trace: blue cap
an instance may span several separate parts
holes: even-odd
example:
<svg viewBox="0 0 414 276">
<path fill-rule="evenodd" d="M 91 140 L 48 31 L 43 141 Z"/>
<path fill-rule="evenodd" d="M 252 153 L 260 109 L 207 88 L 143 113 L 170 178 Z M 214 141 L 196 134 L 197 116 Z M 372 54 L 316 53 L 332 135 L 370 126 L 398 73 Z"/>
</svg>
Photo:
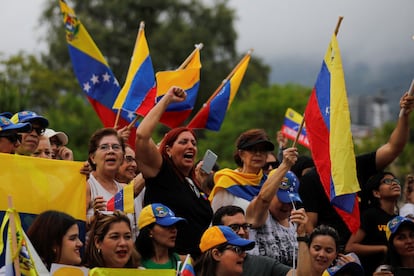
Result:
<svg viewBox="0 0 414 276">
<path fill-rule="evenodd" d="M 298 202 L 302 202 L 302 201 L 299 195 L 298 191 L 300 183 L 298 179 L 294 173 L 290 171 L 288 171 L 282 181 L 277 192 L 277 196 L 280 201 L 284 203 Z"/>
<path fill-rule="evenodd" d="M 334 266 L 331 267 L 326 270 L 327 273 L 323 273 L 323 276 L 327 275 L 332 276 L 342 272 L 347 273 L 346 275 L 360 276 L 364 276 L 365 275 L 364 270 L 358 257 L 355 253 L 350 253 L 346 255 L 344 255 L 350 257 L 354 260 L 349 262 L 343 263 L 339 263 Z"/>
<path fill-rule="evenodd" d="M 9 119 L 14 115 L 10 112 L 2 112 L 1 114 L 0 112 L 0 116 L 1 116 L 5 117 Z"/>
<path fill-rule="evenodd" d="M 255 241 L 242 238 L 237 234 L 229 227 L 220 225 L 221 226 L 213 226 L 208 228 L 203 234 L 201 238 L 199 247 L 200 247 L 201 252 L 204 252 L 219 245 L 227 243 L 227 244 L 235 246 L 239 246 L 245 250 L 251 250 L 255 245 Z"/>
<path fill-rule="evenodd" d="M 25 132 L 29 132 L 31 129 L 32 128 L 30 123 L 19 123 L 15 124 L 11 122 L 8 118 L 1 116 L 0 117 L 0 133 L 5 133 L 5 132 L 9 133 L 14 132 L 14 133 Z"/>
<path fill-rule="evenodd" d="M 403 224 L 407 224 L 414 228 L 414 221 L 411 220 L 411 219 L 401 216 L 396 216 L 387 223 L 386 232 L 386 236 L 387 240 L 390 240 L 392 235 L 396 233 L 401 225 Z"/>
<path fill-rule="evenodd" d="M 28 123 L 38 122 L 42 128 L 47 128 L 49 124 L 48 120 L 42 116 L 41 116 L 36 113 L 32 111 L 22 111 L 17 113 L 12 116 L 11 121 L 14 123 L 23 123 L 30 122 Z"/>
<path fill-rule="evenodd" d="M 163 226 L 170 226 L 182 221 L 186 221 L 183 217 L 176 217 L 173 211 L 166 206 L 160 203 L 154 203 L 144 207 L 141 211 L 138 220 L 138 228 L 141 229 L 144 227 L 153 223 Z"/>
</svg>

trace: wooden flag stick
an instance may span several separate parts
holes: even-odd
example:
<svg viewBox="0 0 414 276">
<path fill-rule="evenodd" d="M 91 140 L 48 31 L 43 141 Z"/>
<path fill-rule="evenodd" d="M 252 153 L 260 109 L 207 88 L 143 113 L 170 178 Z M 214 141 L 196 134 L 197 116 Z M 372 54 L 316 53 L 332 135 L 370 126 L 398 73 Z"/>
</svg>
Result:
<svg viewBox="0 0 414 276">
<path fill-rule="evenodd" d="M 253 51 L 253 49 L 250 49 L 247 53 L 233 69 L 230 73 L 222 82 L 219 86 L 210 97 L 206 103 L 205 104 L 209 103 L 221 90 L 222 88 L 229 80 L 235 73 L 243 63 L 245 60 L 245 59 L 249 57 Z"/>
<path fill-rule="evenodd" d="M 15 221 L 14 214 L 10 214 L 9 219 L 9 225 L 11 234 L 12 242 L 12 248 L 11 252 L 13 257 L 16 253 L 17 255 L 17 247 L 16 230 L 16 226 Z M 21 275 L 20 270 L 20 265 L 18 255 L 17 257 L 13 259 L 13 262 L 15 271 L 15 275 Z M 12 210 L 13 206 L 12 198 L 9 194 L 8 199 L 8 208 Z"/>
<path fill-rule="evenodd" d="M 343 19 L 343 16 L 339 16 L 337 24 L 334 32 L 335 34 L 336 37 L 339 31 L 340 26 Z"/>
<path fill-rule="evenodd" d="M 195 49 L 193 51 L 184 61 L 177 69 L 178 70 L 184 69 L 191 60 L 197 51 L 197 50 L 201 50 L 203 47 L 203 43 L 198 43 L 200 44 L 195 44 Z"/>
<path fill-rule="evenodd" d="M 295 147 L 299 138 L 305 122 L 305 116 L 304 114 L 298 131 L 294 141 L 293 140 L 292 147 Z M 343 19 L 343 16 L 339 16 L 337 24 L 334 31 L 335 36 L 337 36 L 341 24 Z"/>
<path fill-rule="evenodd" d="M 136 40 L 133 52 L 133 56 L 137 47 L 138 47 L 138 43 L 140 35 L 144 30 L 145 26 L 145 25 L 144 21 L 141 21 Z M 122 105 L 121 108 L 118 109 L 114 125 L 115 130 L 118 126 L 118 124 L 120 116 L 122 109 Z M 129 77 L 131 72 L 129 71 L 132 69 L 130 65 L 127 75 L 127 79 Z M 131 63 L 133 58 L 133 57 L 132 55 L 131 59 Z M 130 128 L 129 125 L 128 128 Z M 132 124 L 133 125 L 136 123 Z"/>
</svg>

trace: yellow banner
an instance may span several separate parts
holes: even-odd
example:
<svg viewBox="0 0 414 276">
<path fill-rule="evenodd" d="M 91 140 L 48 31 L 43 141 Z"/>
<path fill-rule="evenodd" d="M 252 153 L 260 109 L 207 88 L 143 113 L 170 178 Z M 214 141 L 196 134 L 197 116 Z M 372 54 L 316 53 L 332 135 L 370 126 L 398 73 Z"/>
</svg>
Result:
<svg viewBox="0 0 414 276">
<path fill-rule="evenodd" d="M 20 213 L 38 214 L 47 210 L 55 210 L 64 212 L 71 215 L 77 219 L 85 221 L 86 217 L 86 180 L 85 176 L 80 174 L 80 170 L 83 165 L 83 162 L 56 160 L 47 159 L 0 153 L 0 210 L 7 210 L 7 197 L 12 195 L 13 207 Z"/>
<path fill-rule="evenodd" d="M 147 269 L 143 270 L 139 269 L 130 269 L 122 268 L 124 269 L 106 268 L 94 268 L 90 270 L 89 275 L 92 276 L 157 276 L 161 275 L 166 276 L 176 276 L 176 271 L 172 269 Z"/>
</svg>

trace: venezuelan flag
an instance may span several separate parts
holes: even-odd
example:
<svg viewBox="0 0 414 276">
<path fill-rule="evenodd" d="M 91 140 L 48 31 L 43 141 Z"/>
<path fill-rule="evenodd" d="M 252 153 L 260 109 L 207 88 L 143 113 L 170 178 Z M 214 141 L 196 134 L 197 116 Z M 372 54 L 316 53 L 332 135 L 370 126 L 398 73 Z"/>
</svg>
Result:
<svg viewBox="0 0 414 276">
<path fill-rule="evenodd" d="M 218 93 L 213 93 L 212 97 L 203 106 L 197 114 L 193 118 L 190 122 L 187 127 L 192 128 L 204 128 L 216 131 L 220 130 L 223 121 L 227 111 L 229 109 L 232 102 L 238 91 L 241 82 L 243 78 L 249 62 L 250 60 L 250 51 L 241 61 L 238 65 L 234 71 L 234 74 L 230 74 L 230 80 L 226 79 L 224 85 L 219 88 Z"/>
<path fill-rule="evenodd" d="M 291 108 L 288 108 L 285 114 L 285 118 L 284 123 L 282 126 L 282 133 L 288 138 L 292 140 L 295 140 L 302 121 L 303 120 L 303 116 Z M 298 143 L 304 146 L 309 148 L 309 141 L 307 136 L 305 127 L 303 127 L 300 135 L 298 141 Z"/>
<path fill-rule="evenodd" d="M 161 123 L 172 128 L 180 126 L 191 113 L 197 98 L 200 80 L 200 71 L 201 67 L 200 56 L 200 50 L 203 44 L 198 44 L 190 56 L 190 59 L 183 67 L 173 71 L 163 71 L 156 74 L 157 85 L 156 102 L 158 102 L 165 94 L 171 86 L 178 86 L 185 90 L 187 94 L 186 100 L 182 102 L 170 104 L 160 119 Z"/>
<path fill-rule="evenodd" d="M 224 189 L 229 192 L 229 193 L 247 200 L 250 201 L 259 193 L 261 187 L 268 177 L 261 172 L 257 174 L 250 174 L 242 173 L 238 171 L 230 169 L 223 169 L 218 171 L 214 175 L 214 180 L 215 184 L 209 196 L 209 200 L 212 201 L 219 188 L 220 189 Z"/>
<path fill-rule="evenodd" d="M 335 33 L 332 37 L 323 61 L 322 66 L 305 111 L 305 120 L 313 158 L 317 170 L 326 193 L 328 197 L 338 213 L 347 225 L 351 232 L 355 232 L 359 227 L 359 208 L 356 194 L 360 189 L 356 174 L 355 156 L 352 138 L 349 108 L 346 94 L 345 83 L 340 52 L 337 40 Z"/>
<path fill-rule="evenodd" d="M 122 211 L 126 213 L 134 213 L 134 188 L 133 184 L 128 184 L 120 191 L 114 195 L 111 199 L 107 201 L 107 211 L 113 211 L 118 210 Z"/>
<path fill-rule="evenodd" d="M 7 209 L 1 225 L 0 232 L 2 238 L 6 232 L 6 242 L 4 245 L 3 240 L 4 239 L 0 239 L 0 254 L 3 253 L 4 246 L 6 244 L 6 260 L 3 275 L 15 275 L 38 276 L 47 276 L 49 273 L 24 231 L 21 222 L 19 215 L 15 209 Z M 16 234 L 16 248 L 13 248 L 12 238 L 12 234 Z M 13 266 L 13 262 L 17 257 L 19 265 L 18 267 Z M 12 222 L 13 224 L 14 233 L 12 233 Z M 9 222 L 7 229 L 6 227 L 7 222 Z"/>
<path fill-rule="evenodd" d="M 60 6 L 62 12 L 69 52 L 76 77 L 89 102 L 90 102 L 102 123 L 105 127 L 114 127 L 116 118 L 117 110 L 112 108 L 120 90 L 119 84 L 107 62 L 87 31 L 74 12 L 67 4 L 64 0 L 59 0 Z M 134 119 L 135 115 L 131 112 L 123 111 L 120 115 L 119 126 L 126 126 Z M 134 147 L 135 139 L 135 135 L 131 135 L 130 144 Z"/>
<path fill-rule="evenodd" d="M 144 101 L 148 94 L 154 95 L 156 86 L 152 61 L 150 55 L 148 44 L 145 35 L 144 26 L 145 26 L 143 22 L 141 22 L 136 41 L 130 65 L 125 83 L 120 92 L 112 108 L 127 110 L 129 112 L 136 112 Z"/>
<path fill-rule="evenodd" d="M 196 275 L 193 267 L 190 255 L 188 254 L 183 264 L 179 275 L 182 276 L 194 276 Z"/>
</svg>

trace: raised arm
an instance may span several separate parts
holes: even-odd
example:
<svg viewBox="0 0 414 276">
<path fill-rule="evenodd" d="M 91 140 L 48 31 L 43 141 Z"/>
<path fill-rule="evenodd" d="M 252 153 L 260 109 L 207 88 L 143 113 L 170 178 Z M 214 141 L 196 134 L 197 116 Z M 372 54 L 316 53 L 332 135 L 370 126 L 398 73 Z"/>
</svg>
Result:
<svg viewBox="0 0 414 276">
<path fill-rule="evenodd" d="M 405 110 L 404 111 L 398 120 L 396 127 L 392 133 L 387 143 L 382 146 L 377 150 L 376 157 L 376 168 L 379 170 L 383 169 L 396 159 L 403 150 L 409 138 L 409 115 L 414 108 L 414 96 L 409 96 L 408 93 L 405 93 L 400 100 L 400 108 Z"/>
<path fill-rule="evenodd" d="M 259 193 L 250 203 L 247 208 L 246 213 L 246 221 L 252 224 L 254 229 L 262 226 L 265 222 L 267 218 L 269 206 L 276 193 L 283 178 L 294 163 L 296 162 L 298 154 L 296 148 L 289 148 L 283 151 L 283 160 L 279 167 L 270 173 L 268 178 L 263 185 Z"/>
<path fill-rule="evenodd" d="M 186 93 L 183 89 L 176 87 L 171 87 L 158 103 L 150 111 L 141 122 L 136 131 L 136 140 L 135 147 L 137 163 L 139 169 L 145 178 L 150 177 L 154 177 L 158 174 L 163 162 L 161 153 L 158 150 L 157 146 L 152 139 L 152 135 L 162 115 L 170 103 L 184 101 L 186 97 Z"/>
</svg>

